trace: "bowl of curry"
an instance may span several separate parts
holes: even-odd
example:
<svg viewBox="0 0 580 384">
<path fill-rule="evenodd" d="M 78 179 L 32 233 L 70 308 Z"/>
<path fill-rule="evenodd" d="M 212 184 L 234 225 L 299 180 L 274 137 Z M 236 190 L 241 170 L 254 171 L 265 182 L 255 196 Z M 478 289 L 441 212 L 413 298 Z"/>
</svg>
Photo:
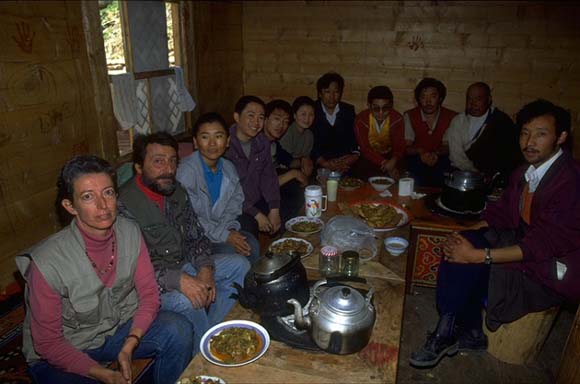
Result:
<svg viewBox="0 0 580 384">
<path fill-rule="evenodd" d="M 260 325 L 254 322 L 243 320 L 232 320 L 218 324 L 211 328 L 203 335 L 200 345 L 201 352 L 204 358 L 215 365 L 226 367 L 235 367 L 245 365 L 253 362 L 259 359 L 267 350 L 270 344 L 270 338 L 268 332 Z"/>
</svg>

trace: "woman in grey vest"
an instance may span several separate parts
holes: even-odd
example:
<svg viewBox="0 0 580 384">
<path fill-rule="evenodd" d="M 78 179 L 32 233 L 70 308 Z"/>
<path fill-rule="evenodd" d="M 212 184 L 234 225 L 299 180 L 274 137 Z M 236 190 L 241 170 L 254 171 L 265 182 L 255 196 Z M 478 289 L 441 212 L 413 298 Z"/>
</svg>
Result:
<svg viewBox="0 0 580 384">
<path fill-rule="evenodd" d="M 29 371 L 36 383 L 131 383 L 131 359 L 136 358 L 154 358 L 153 373 L 155 383 L 174 383 L 191 359 L 193 334 L 190 325 L 181 315 L 171 312 L 159 312 L 159 293 L 149 255 L 138 226 L 132 221 L 117 216 L 117 196 L 113 170 L 107 162 L 95 156 L 77 156 L 66 164 L 59 175 L 57 205 L 73 218 L 69 225 L 16 258 L 17 266 L 27 282 L 25 290 L 27 309 L 23 333 L 23 352 L 29 365 Z M 118 361 L 119 371 L 108 368 L 107 362 Z"/>
</svg>

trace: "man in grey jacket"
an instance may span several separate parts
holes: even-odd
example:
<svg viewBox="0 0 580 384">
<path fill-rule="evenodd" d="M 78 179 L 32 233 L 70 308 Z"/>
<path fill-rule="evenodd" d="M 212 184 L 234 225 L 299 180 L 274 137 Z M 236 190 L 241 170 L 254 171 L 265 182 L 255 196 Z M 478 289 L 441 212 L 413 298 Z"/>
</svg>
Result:
<svg viewBox="0 0 580 384">
<path fill-rule="evenodd" d="M 217 253 L 236 253 L 246 256 L 252 264 L 260 258 L 259 242 L 251 233 L 242 230 L 238 218 L 242 213 L 242 207 L 244 200 L 244 195 L 235 166 L 228 160 L 223 157 L 229 143 L 229 133 L 224 118 L 216 113 L 207 113 L 199 117 L 193 129 L 193 141 L 197 151 L 181 160 L 177 170 L 177 179 L 188 193 L 190 201 L 207 236 L 212 243 L 212 252 Z"/>
<path fill-rule="evenodd" d="M 236 301 L 229 297 L 234 291 L 232 283 L 243 284 L 243 279 L 250 266 L 245 257 L 235 254 L 212 254 L 211 245 L 192 208 L 185 190 L 176 180 L 175 176 L 178 161 L 176 140 L 168 133 L 160 132 L 151 135 L 137 137 L 134 144 L 133 157 L 136 175 L 121 187 L 119 199 L 121 203 L 119 207 L 120 214 L 136 220 L 141 229 L 151 257 L 161 294 L 161 308 L 180 313 L 190 321 L 194 329 L 194 353 L 198 351 L 200 338 L 212 326 L 222 321 Z"/>
</svg>

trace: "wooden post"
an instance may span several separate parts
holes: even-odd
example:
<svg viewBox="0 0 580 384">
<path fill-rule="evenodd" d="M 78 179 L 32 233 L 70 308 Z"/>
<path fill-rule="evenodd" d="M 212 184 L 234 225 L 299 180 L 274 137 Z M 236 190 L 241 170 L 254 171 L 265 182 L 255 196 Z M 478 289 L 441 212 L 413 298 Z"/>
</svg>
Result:
<svg viewBox="0 0 580 384">
<path fill-rule="evenodd" d="M 580 356 L 580 307 L 576 313 L 575 319 L 567 340 L 562 356 L 560 365 L 558 370 L 556 384 L 567 384 L 578 383 L 580 380 L 580 366 L 578 363 Z"/>
</svg>

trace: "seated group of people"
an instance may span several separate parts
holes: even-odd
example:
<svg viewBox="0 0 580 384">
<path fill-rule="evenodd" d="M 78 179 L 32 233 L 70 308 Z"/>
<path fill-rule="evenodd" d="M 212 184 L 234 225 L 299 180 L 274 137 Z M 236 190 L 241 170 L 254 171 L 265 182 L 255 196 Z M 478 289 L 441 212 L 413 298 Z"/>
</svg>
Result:
<svg viewBox="0 0 580 384">
<path fill-rule="evenodd" d="M 455 318 L 472 346 L 482 347 L 481 322 L 477 314 L 487 294 L 487 281 L 494 282 L 498 273 L 489 274 L 488 263 L 518 262 L 522 267 L 513 269 L 544 289 L 550 294 L 505 315 L 495 305 L 493 322 L 512 321 L 513 317 L 580 294 L 570 275 L 575 277 L 580 235 L 571 243 L 571 236 L 580 234 L 577 195 L 580 190 L 578 165 L 559 148 L 568 135 L 570 120 L 562 122 L 561 108 L 542 100 L 526 105 L 518 117 L 519 132 L 507 116 L 492 106 L 490 88 L 482 82 L 471 85 L 467 92 L 466 111 L 458 115 L 442 106 L 446 88 L 435 79 L 423 79 L 414 92 L 419 106 L 401 115 L 393 109 L 393 95 L 387 86 L 373 87 L 368 94 L 368 109 L 355 116 L 354 107 L 341 101 L 344 82 L 339 74 L 329 73 L 317 80 L 318 101 L 299 96 L 292 105 L 279 99 L 266 104 L 256 96 L 243 96 L 236 104 L 231 128 L 218 113 L 202 114 L 193 128 L 194 153 L 179 160 L 177 141 L 166 132 L 137 137 L 133 147 L 134 177 L 117 189 L 113 168 L 105 161 L 92 155 L 77 156 L 65 164 L 59 176 L 57 203 L 72 220 L 64 229 L 17 257 L 17 264 L 27 284 L 23 350 L 36 383 L 130 382 L 132 358 L 154 357 L 154 380 L 159 383 L 174 383 L 198 349 L 201 337 L 212 326 L 222 320 L 234 304 L 232 283 L 242 284 L 249 267 L 260 259 L 258 232 L 277 233 L 285 219 L 295 214 L 303 203 L 302 190 L 317 166 L 358 175 L 380 173 L 398 177 L 403 162 L 417 179 L 436 183 L 448 163 L 445 143 L 449 143 L 451 164 L 462 169 L 477 170 L 491 175 L 500 172 L 509 173 L 524 157 L 535 177 L 543 180 L 523 204 L 534 212 L 522 213 L 520 199 L 524 170 L 516 172 L 498 208 L 489 208 L 476 234 L 449 238 L 440 278 L 461 283 L 439 283 L 452 298 L 441 297 L 442 319 L 435 332 L 411 362 L 418 366 L 431 366 L 458 349 Z M 512 234 L 498 240 L 484 233 L 494 226 Z M 568 268 L 558 281 L 550 263 L 557 260 Z M 469 276 L 453 263 L 476 263 Z M 111 361 L 119 361 L 119 371 L 102 364 Z M 513 284 L 505 274 L 501 275 L 502 284 Z M 493 294 L 502 298 L 502 289 L 494 289 Z M 469 285 L 469 289 L 458 289 L 457 284 Z M 543 238 L 553 234 L 553 241 Z"/>
</svg>

